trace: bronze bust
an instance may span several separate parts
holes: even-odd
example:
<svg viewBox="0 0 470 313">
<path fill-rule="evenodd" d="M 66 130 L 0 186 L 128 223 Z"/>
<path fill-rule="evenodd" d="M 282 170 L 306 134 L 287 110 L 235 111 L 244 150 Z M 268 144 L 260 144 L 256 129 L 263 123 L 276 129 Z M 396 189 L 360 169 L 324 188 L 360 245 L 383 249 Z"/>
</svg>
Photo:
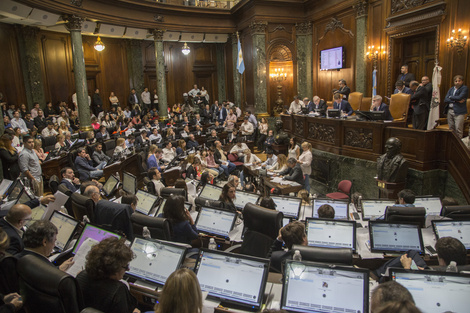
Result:
<svg viewBox="0 0 470 313">
<path fill-rule="evenodd" d="M 391 137 L 386 141 L 385 145 L 385 149 L 386 153 L 381 156 L 377 159 L 377 179 L 385 181 L 394 183 L 405 182 L 407 174 L 408 166 L 406 159 L 401 154 L 402 143 L 399 139 L 395 137 Z"/>
<path fill-rule="evenodd" d="M 274 140 L 276 145 L 284 145 L 288 144 L 288 140 L 289 140 L 287 133 L 284 132 L 282 128 L 283 128 L 283 123 L 281 120 L 277 120 L 275 126 L 277 135 L 275 136 L 275 140 Z"/>
</svg>

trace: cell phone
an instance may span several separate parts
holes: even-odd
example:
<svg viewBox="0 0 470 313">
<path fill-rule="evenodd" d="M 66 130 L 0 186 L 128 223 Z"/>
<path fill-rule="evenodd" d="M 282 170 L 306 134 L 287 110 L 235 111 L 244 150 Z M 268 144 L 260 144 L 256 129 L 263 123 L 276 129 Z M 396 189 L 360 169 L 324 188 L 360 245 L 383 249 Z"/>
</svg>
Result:
<svg viewBox="0 0 470 313">
<path fill-rule="evenodd" d="M 432 254 L 437 254 L 437 252 L 432 246 L 428 245 L 424 247 Z"/>
<path fill-rule="evenodd" d="M 360 217 L 358 213 L 357 212 L 353 212 L 353 216 L 355 220 L 360 220 Z"/>
</svg>

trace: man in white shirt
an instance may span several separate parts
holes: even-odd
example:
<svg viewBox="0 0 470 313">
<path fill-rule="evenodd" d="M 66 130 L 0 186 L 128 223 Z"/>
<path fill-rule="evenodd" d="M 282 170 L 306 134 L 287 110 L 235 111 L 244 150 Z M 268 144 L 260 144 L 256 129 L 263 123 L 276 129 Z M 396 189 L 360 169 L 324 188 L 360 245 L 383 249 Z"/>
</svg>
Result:
<svg viewBox="0 0 470 313">
<path fill-rule="evenodd" d="M 151 180 L 154 185 L 155 189 L 157 195 L 160 196 L 160 192 L 163 187 L 164 189 L 164 186 L 162 182 L 161 181 L 161 174 L 159 170 L 155 167 L 154 167 L 148 170 L 148 176 Z"/>
<path fill-rule="evenodd" d="M 242 113 L 241 109 L 237 106 L 236 105 L 235 109 L 237 117 L 237 118 L 241 118 L 240 117 Z"/>
<path fill-rule="evenodd" d="M 171 142 L 168 142 L 168 143 L 164 149 L 161 151 L 163 152 L 162 159 L 165 163 L 168 163 L 172 161 L 176 156 L 176 148 L 172 146 Z"/>
<path fill-rule="evenodd" d="M 58 133 L 54 128 L 54 123 L 52 121 L 48 121 L 47 123 L 47 127 L 42 130 L 41 134 L 43 137 L 56 136 L 58 135 Z"/>
<path fill-rule="evenodd" d="M 158 133 L 158 129 L 156 128 L 155 127 L 152 131 L 152 133 L 149 137 L 150 142 L 152 143 L 154 140 L 157 144 L 161 142 L 162 138 L 162 136 Z"/>
<path fill-rule="evenodd" d="M 268 170 L 270 169 L 277 163 L 278 157 L 274 154 L 272 149 L 268 149 L 266 153 L 267 153 L 267 157 L 266 161 L 262 163 L 262 167 Z"/>
<path fill-rule="evenodd" d="M 11 121 L 11 125 L 13 129 L 17 127 L 18 127 L 21 129 L 21 133 L 23 134 L 27 134 L 29 131 L 25 122 L 21 117 L 20 119 L 20 115 L 19 111 L 15 110 L 13 114 L 14 117 L 13 118 Z"/>
<path fill-rule="evenodd" d="M 244 121 L 240 127 L 240 129 L 242 136 L 250 136 L 253 134 L 254 130 L 253 124 L 249 122 L 247 116 L 246 118 L 245 116 Z"/>
<path fill-rule="evenodd" d="M 193 97 L 193 98 L 197 96 L 197 94 L 201 91 L 198 88 L 197 84 L 194 84 L 193 89 L 191 89 L 188 93 L 189 96 Z"/>
<path fill-rule="evenodd" d="M 33 109 L 31 109 L 31 118 L 33 118 L 33 119 L 38 116 L 38 113 L 40 109 L 39 103 L 35 102 L 33 105 Z"/>
<path fill-rule="evenodd" d="M 238 156 L 238 160 L 242 162 L 243 162 L 244 155 L 244 151 L 249 147 L 244 143 L 242 138 L 238 138 L 238 141 L 236 145 L 234 145 L 230 151 L 231 154 L 235 154 Z"/>
<path fill-rule="evenodd" d="M 288 111 L 289 114 L 296 114 L 301 112 L 302 108 L 302 104 L 298 96 L 296 96 L 298 95 L 294 96 L 294 100 L 295 101 L 291 102 L 290 107 Z"/>
<path fill-rule="evenodd" d="M 142 109 L 144 112 L 148 111 L 151 107 L 151 96 L 150 92 L 149 92 L 147 87 L 145 87 L 143 92 L 141 94 L 142 104 Z"/>
</svg>

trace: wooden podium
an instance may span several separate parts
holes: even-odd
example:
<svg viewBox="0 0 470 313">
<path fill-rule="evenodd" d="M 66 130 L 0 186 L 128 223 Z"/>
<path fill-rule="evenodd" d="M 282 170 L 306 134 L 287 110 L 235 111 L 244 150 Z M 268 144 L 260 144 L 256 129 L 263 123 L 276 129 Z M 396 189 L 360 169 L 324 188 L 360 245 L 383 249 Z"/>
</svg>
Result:
<svg viewBox="0 0 470 313">
<path fill-rule="evenodd" d="M 398 192 L 405 188 L 406 182 L 393 183 L 380 180 L 376 179 L 378 188 L 379 188 L 379 198 L 384 199 L 389 199 L 396 200 Z"/>
<path fill-rule="evenodd" d="M 280 145 L 274 144 L 273 143 L 271 147 L 276 155 L 280 154 L 284 154 L 287 158 L 288 146 L 286 144 Z"/>
</svg>

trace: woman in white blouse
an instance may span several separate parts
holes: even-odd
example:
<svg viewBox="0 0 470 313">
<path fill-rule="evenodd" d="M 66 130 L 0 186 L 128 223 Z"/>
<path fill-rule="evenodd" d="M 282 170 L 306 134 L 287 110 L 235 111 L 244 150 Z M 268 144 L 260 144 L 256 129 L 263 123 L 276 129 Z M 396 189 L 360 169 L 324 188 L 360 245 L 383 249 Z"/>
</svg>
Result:
<svg viewBox="0 0 470 313">
<path fill-rule="evenodd" d="M 277 161 L 273 166 L 272 168 L 268 170 L 268 172 L 272 172 L 276 174 L 277 174 L 287 169 L 287 158 L 284 154 L 280 154 L 276 157 L 278 157 Z"/>
<path fill-rule="evenodd" d="M 258 146 L 260 150 L 264 150 L 265 149 L 264 144 L 265 141 L 267 136 L 268 128 L 268 124 L 266 118 L 262 117 L 259 124 L 258 125 L 260 136 L 258 142 Z"/>
<path fill-rule="evenodd" d="M 298 162 L 299 163 L 303 173 L 305 181 L 305 188 L 310 194 L 310 190 L 309 177 L 311 173 L 311 163 L 313 158 L 311 150 L 312 147 L 310 143 L 306 142 L 303 142 L 301 146 L 303 151 L 302 153 L 299 157 Z"/>
<path fill-rule="evenodd" d="M 300 149 L 298 145 L 296 143 L 294 137 L 291 137 L 289 142 L 288 153 L 288 159 L 293 158 L 294 158 L 297 160 L 300 155 Z"/>
<path fill-rule="evenodd" d="M 162 157 L 163 161 L 167 162 L 167 163 L 173 160 L 176 156 L 176 148 L 172 147 L 172 146 L 171 142 L 168 142 L 166 146 L 163 150 L 163 152 Z"/>
</svg>

